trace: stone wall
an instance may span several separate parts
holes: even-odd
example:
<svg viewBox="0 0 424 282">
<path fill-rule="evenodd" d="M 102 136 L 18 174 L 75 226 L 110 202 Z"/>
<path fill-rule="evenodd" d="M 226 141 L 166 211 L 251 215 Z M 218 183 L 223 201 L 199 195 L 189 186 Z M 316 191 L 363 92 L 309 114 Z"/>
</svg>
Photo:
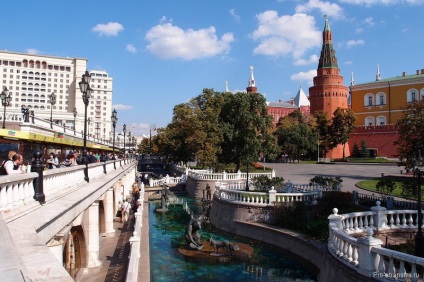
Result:
<svg viewBox="0 0 424 282">
<path fill-rule="evenodd" d="M 228 232 L 260 241 L 282 248 L 281 252 L 287 257 L 295 260 L 318 277 L 318 281 L 336 281 L 345 282 L 368 281 L 374 281 L 373 279 L 365 277 L 359 274 L 353 269 L 344 265 L 330 254 L 325 243 L 314 240 L 305 235 L 281 228 L 262 223 L 260 221 L 264 222 L 273 208 L 263 208 L 252 206 L 246 206 L 229 203 L 218 199 L 214 196 L 210 216 L 211 224 L 220 229 Z M 260 222 L 253 222 L 255 220 Z"/>
</svg>

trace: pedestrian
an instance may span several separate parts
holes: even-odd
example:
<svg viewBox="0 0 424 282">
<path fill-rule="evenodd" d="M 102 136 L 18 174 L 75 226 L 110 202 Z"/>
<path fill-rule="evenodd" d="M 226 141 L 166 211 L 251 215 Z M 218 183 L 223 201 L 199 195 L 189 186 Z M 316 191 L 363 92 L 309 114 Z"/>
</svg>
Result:
<svg viewBox="0 0 424 282">
<path fill-rule="evenodd" d="M 58 167 L 59 167 L 59 161 L 58 159 L 52 151 L 49 155 L 49 157 L 46 162 L 48 170 L 49 169 L 54 169 Z"/>
<path fill-rule="evenodd" d="M 0 175 L 22 174 L 25 173 L 21 168 L 22 162 L 23 164 L 23 159 L 22 155 L 18 154 L 15 154 L 12 158 L 11 160 L 7 160 L 0 168 Z"/>
<path fill-rule="evenodd" d="M 2 165 L 7 161 L 12 159 L 12 158 L 17 152 L 13 150 L 9 151 L 8 154 L 7 159 L 3 160 L 1 164 Z"/>
<path fill-rule="evenodd" d="M 126 202 L 125 200 L 121 207 L 122 209 L 122 215 L 121 219 L 120 223 L 121 222 L 125 221 L 124 222 L 128 221 L 129 211 L 130 213 L 131 207 L 130 201 L 128 198 Z"/>
<path fill-rule="evenodd" d="M 76 165 L 75 159 L 73 154 L 68 154 L 66 157 L 65 161 L 63 161 L 60 165 L 60 167 L 68 167 Z"/>
</svg>

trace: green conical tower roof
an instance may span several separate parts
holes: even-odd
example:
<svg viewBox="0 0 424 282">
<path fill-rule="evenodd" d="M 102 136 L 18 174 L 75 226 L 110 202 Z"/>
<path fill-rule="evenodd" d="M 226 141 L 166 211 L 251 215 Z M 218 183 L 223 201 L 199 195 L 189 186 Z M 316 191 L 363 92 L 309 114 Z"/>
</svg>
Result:
<svg viewBox="0 0 424 282">
<path fill-rule="evenodd" d="M 336 53 L 333 47 L 332 37 L 332 33 L 329 25 L 327 16 L 325 16 L 325 24 L 323 34 L 323 44 L 319 61 L 318 69 L 327 68 L 333 68 L 338 69 L 337 59 L 336 57 Z"/>
</svg>

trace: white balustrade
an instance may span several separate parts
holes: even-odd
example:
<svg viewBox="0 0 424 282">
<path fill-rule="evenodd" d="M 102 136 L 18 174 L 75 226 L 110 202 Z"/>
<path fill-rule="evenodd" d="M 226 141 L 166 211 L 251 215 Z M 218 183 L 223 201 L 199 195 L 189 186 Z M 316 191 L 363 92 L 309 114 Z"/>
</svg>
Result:
<svg viewBox="0 0 424 282">
<path fill-rule="evenodd" d="M 337 209 L 334 209 L 333 214 L 329 216 L 329 233 L 328 250 L 338 259 L 365 276 L 374 278 L 380 281 L 422 281 L 417 270 L 417 266 L 424 267 L 424 258 L 414 256 L 384 248 L 383 243 L 380 239 L 373 237 L 373 230 L 383 230 L 385 229 L 398 230 L 406 229 L 411 230 L 417 230 L 417 210 L 392 210 L 388 211 L 384 208 L 378 202 L 376 207 L 372 207 L 372 211 L 351 213 L 339 215 Z M 351 235 L 356 233 L 361 235 L 365 233 L 367 236 L 356 238 Z"/>
<path fill-rule="evenodd" d="M 10 210 L 18 206 L 23 205 L 30 202 L 36 201 L 33 199 L 34 193 L 33 180 L 39 175 L 36 173 L 27 173 L 25 174 L 6 175 L 0 177 L 0 211 Z"/>
</svg>

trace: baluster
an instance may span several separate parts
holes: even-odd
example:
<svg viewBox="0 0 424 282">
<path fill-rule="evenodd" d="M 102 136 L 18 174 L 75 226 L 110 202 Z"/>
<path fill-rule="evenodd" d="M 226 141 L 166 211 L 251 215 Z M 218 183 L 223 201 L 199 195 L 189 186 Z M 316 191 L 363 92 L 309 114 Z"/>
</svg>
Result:
<svg viewBox="0 0 424 282">
<path fill-rule="evenodd" d="M 406 220 L 407 222 L 406 218 L 406 214 L 403 214 L 402 219 L 402 227 L 407 227 Z"/>
<path fill-rule="evenodd" d="M 347 260 L 350 262 L 352 262 L 353 258 L 352 259 L 353 255 L 353 251 L 352 244 L 349 243 L 348 245 L 347 252 Z"/>
<path fill-rule="evenodd" d="M 359 219 L 358 228 L 364 230 L 363 216 L 360 216 Z M 366 219 L 366 216 L 365 217 Z"/>
<path fill-rule="evenodd" d="M 369 228 L 369 224 L 368 219 L 369 215 L 366 215 L 364 218 L 364 224 L 363 228 L 365 231 L 368 226 Z"/>
<path fill-rule="evenodd" d="M 398 213 L 394 216 L 396 216 L 395 225 L 398 226 L 400 225 L 400 217 Z"/>
<path fill-rule="evenodd" d="M 415 282 L 419 281 L 419 273 L 417 273 L 416 265 L 415 263 L 411 263 L 411 268 L 410 277 L 411 281 Z"/>
<path fill-rule="evenodd" d="M 359 262 L 358 261 L 359 254 L 358 253 L 358 248 L 355 246 L 353 246 L 352 261 L 352 262 L 354 265 L 358 265 Z"/>
<path fill-rule="evenodd" d="M 358 218 L 356 215 L 354 218 L 354 229 L 353 227 L 354 230 L 358 230 Z"/>
</svg>

